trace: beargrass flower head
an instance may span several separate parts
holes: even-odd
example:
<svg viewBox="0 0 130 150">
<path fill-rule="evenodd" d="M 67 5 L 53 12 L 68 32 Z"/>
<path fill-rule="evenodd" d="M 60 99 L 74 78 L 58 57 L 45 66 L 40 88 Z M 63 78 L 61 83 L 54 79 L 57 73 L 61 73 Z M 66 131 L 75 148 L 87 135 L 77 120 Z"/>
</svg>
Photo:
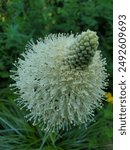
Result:
<svg viewBox="0 0 130 150">
<path fill-rule="evenodd" d="M 98 39 L 97 33 L 92 31 L 88 30 L 78 35 L 58 34 L 49 34 L 43 41 L 42 39 L 38 40 L 36 44 L 32 41 L 27 44 L 25 53 L 22 54 L 22 58 L 19 58 L 15 65 L 17 69 L 12 73 L 11 77 L 15 82 L 11 86 L 15 88 L 19 96 L 20 97 L 16 100 L 21 107 L 24 107 L 28 110 L 27 119 L 33 122 L 33 125 L 39 125 L 43 129 L 47 131 L 58 131 L 62 129 L 68 129 L 74 126 L 79 126 L 83 125 L 86 126 L 91 121 L 93 121 L 95 108 L 101 108 L 105 93 L 104 90 L 107 85 L 107 80 L 106 82 L 107 75 L 105 67 L 106 63 L 105 59 L 102 58 L 101 51 L 97 49 L 99 44 Z"/>
</svg>

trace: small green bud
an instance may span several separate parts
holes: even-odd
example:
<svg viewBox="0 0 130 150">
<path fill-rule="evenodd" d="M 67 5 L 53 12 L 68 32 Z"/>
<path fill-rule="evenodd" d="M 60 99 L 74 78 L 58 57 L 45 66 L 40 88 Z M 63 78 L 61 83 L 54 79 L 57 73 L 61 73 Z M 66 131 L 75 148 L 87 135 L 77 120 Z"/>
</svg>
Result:
<svg viewBox="0 0 130 150">
<path fill-rule="evenodd" d="M 82 32 L 82 34 L 77 36 L 77 37 L 74 43 L 69 47 L 70 51 L 70 52 L 67 57 L 67 61 L 65 62 L 69 63 L 67 64 L 74 68 L 77 69 L 77 67 L 83 69 L 88 66 L 91 62 L 92 59 L 99 44 L 98 41 L 98 37 L 95 32 L 88 30 L 86 31 L 88 32 Z"/>
</svg>

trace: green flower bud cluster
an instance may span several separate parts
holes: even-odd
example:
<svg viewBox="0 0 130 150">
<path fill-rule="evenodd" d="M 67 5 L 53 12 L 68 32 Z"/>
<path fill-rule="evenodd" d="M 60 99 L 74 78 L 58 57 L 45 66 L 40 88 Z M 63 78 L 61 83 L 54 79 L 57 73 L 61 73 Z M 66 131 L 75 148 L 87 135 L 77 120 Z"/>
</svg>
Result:
<svg viewBox="0 0 130 150">
<path fill-rule="evenodd" d="M 69 66 L 71 68 L 83 70 L 84 69 L 89 65 L 95 53 L 95 51 L 96 51 L 99 44 L 98 41 L 98 37 L 95 32 L 88 30 L 86 31 L 88 32 L 82 32 L 82 34 L 77 36 L 77 37 L 74 43 L 69 47 L 70 51 L 69 55 L 67 57 L 66 62 Z"/>
</svg>

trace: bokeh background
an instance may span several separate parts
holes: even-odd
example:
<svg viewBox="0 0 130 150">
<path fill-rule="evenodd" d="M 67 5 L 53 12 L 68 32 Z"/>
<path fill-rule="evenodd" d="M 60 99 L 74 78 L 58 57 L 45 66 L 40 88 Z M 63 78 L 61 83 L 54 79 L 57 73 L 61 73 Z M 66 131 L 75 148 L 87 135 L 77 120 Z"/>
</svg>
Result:
<svg viewBox="0 0 130 150">
<path fill-rule="evenodd" d="M 113 101 L 112 94 L 112 80 L 113 82 L 112 71 L 113 61 L 112 54 L 112 40 L 113 34 L 112 27 L 113 29 L 112 20 L 112 0 L 0 0 L 0 150 L 112 150 L 112 99 Z M 33 38 L 34 42 L 38 37 L 43 38 L 47 35 L 51 33 L 80 33 L 88 29 L 96 31 L 99 37 L 99 48 L 102 52 L 103 56 L 107 59 L 107 68 L 109 76 L 109 85 L 106 91 L 106 101 L 104 101 L 104 105 L 103 109 L 95 111 L 95 122 L 89 125 L 88 129 L 76 127 L 69 131 L 62 131 L 58 134 L 54 133 L 47 134 L 41 131 L 39 127 L 33 127 L 24 117 L 26 111 L 22 110 L 15 104 L 14 100 L 16 97 L 10 89 L 8 85 L 12 82 L 9 76 L 10 75 L 10 71 L 13 67 L 12 63 L 18 58 L 23 51 L 25 51 L 25 46 L 29 40 Z"/>
</svg>

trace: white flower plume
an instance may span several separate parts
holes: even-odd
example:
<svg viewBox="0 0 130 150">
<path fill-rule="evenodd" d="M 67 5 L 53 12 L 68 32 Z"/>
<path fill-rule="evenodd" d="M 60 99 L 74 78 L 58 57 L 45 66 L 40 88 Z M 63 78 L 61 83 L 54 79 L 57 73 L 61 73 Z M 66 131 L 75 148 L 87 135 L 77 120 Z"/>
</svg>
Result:
<svg viewBox="0 0 130 150">
<path fill-rule="evenodd" d="M 102 101 L 104 98 L 105 93 L 104 90 L 107 84 L 106 80 L 107 76 L 106 69 L 105 70 L 106 61 L 102 57 L 99 50 L 97 50 L 98 44 L 98 38 L 95 32 L 88 30 L 86 32 L 82 32 L 82 34 L 74 36 L 73 34 L 69 35 L 61 34 L 54 34 L 47 36 L 44 40 L 38 40 L 36 44 L 31 41 L 26 47 L 26 51 L 22 55 L 23 58 L 18 60 L 18 61 L 15 65 L 17 69 L 12 73 L 11 78 L 16 82 L 11 86 L 16 89 L 19 96 L 17 100 L 18 104 L 27 109 L 29 113 L 26 117 L 33 121 L 33 125 L 39 125 L 47 131 L 57 131 L 57 132 L 61 129 L 67 129 L 72 127 L 76 125 L 80 126 L 83 125 L 87 126 L 88 122 L 92 121 L 94 117 L 94 109 L 102 107 Z"/>
</svg>

